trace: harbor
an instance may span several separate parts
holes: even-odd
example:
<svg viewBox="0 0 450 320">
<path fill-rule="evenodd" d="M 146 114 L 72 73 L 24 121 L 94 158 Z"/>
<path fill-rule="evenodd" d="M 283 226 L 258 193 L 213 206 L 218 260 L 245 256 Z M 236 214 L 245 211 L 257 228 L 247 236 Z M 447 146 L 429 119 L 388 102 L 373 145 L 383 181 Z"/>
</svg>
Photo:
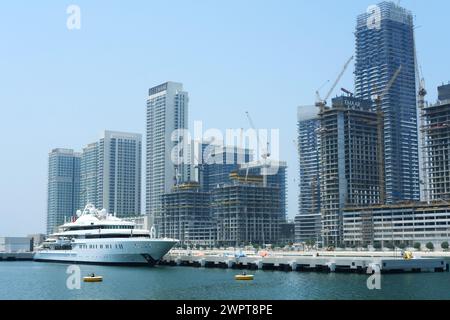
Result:
<svg viewBox="0 0 450 320">
<path fill-rule="evenodd" d="M 81 281 L 79 290 L 69 290 L 66 285 L 70 276 L 67 272 L 68 265 L 60 263 L 41 263 L 29 261 L 15 261 L 11 262 L 0 262 L 0 299 L 65 300 L 95 299 L 120 300 L 237 300 L 329 300 L 381 300 L 450 299 L 448 284 L 450 280 L 450 272 L 383 274 L 381 274 L 381 290 L 369 290 L 367 286 L 369 275 L 337 272 L 289 272 L 256 270 L 246 273 L 254 275 L 254 281 L 236 281 L 235 276 L 242 273 L 241 269 L 197 268 L 158 265 L 154 268 L 142 267 L 130 267 L 79 265 L 81 271 L 80 276 L 84 277 L 93 273 L 103 276 L 103 283 L 86 283 Z"/>
<path fill-rule="evenodd" d="M 0 261 L 33 261 L 34 254 L 33 252 L 13 253 L 4 253 L 0 252 Z"/>
<path fill-rule="evenodd" d="M 443 258 L 424 258 L 404 259 L 401 255 L 397 256 L 365 255 L 367 256 L 348 254 L 344 255 L 325 253 L 298 254 L 280 253 L 269 255 L 264 255 L 224 252 L 220 253 L 216 252 L 206 253 L 200 251 L 196 252 L 176 251 L 172 251 L 161 260 L 160 265 L 205 268 L 223 268 L 245 270 L 268 270 L 306 272 L 344 272 L 351 273 L 370 274 L 374 272 L 389 273 L 441 272 L 449 272 L 449 263 Z"/>
</svg>

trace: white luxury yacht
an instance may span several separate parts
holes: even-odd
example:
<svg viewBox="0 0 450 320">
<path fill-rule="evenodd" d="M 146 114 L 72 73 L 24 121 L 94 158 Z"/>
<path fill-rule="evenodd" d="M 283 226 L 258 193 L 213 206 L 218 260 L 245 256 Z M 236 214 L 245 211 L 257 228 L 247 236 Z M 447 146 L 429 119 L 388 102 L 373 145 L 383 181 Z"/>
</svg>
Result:
<svg viewBox="0 0 450 320">
<path fill-rule="evenodd" d="M 84 210 L 76 212 L 78 219 L 73 222 L 67 223 L 60 227 L 61 231 L 50 236 L 37 251 L 34 257 L 34 261 L 92 264 L 137 265 L 155 265 L 179 240 L 155 238 L 154 228 L 150 231 L 137 229 L 135 223 L 121 220 L 103 210 L 98 210 L 92 205 L 88 204 Z"/>
</svg>

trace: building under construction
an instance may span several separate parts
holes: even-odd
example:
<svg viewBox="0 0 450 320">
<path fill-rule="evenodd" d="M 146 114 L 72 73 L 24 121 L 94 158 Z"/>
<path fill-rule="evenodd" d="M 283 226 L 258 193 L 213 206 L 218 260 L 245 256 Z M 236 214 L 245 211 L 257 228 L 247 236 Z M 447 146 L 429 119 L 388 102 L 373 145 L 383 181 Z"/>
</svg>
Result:
<svg viewBox="0 0 450 320">
<path fill-rule="evenodd" d="M 263 185 L 279 187 L 280 191 L 280 199 L 281 213 L 284 218 L 288 217 L 287 216 L 287 210 L 286 206 L 287 198 L 287 183 L 286 179 L 287 169 L 287 163 L 284 161 L 277 161 L 268 159 L 261 161 L 255 161 L 243 164 L 240 165 L 238 171 L 240 176 L 263 176 Z"/>
<path fill-rule="evenodd" d="M 422 111 L 422 124 L 421 133 L 423 136 L 423 144 L 422 148 L 424 163 L 423 162 L 424 170 L 425 198 L 426 201 L 431 201 L 450 200 L 450 84 L 438 87 L 439 97 L 439 103 L 425 107 Z"/>
<path fill-rule="evenodd" d="M 162 196 L 162 214 L 157 222 L 159 235 L 163 237 L 178 239 L 181 245 L 188 245 L 211 246 L 215 244 L 215 230 L 213 218 L 210 209 L 210 194 L 206 192 L 201 191 L 199 184 L 195 183 L 190 183 L 179 185 L 174 187 L 172 193 L 167 193 Z"/>
<path fill-rule="evenodd" d="M 317 107 L 298 107 L 298 123 L 297 123 L 298 137 L 297 144 L 299 160 L 299 190 L 298 205 L 299 209 L 298 214 L 295 218 L 295 242 L 299 243 L 315 241 L 317 244 L 321 238 L 321 213 L 320 174 L 320 134 L 319 136 L 320 122 Z"/>
<path fill-rule="evenodd" d="M 271 185 L 263 186 L 263 176 L 241 175 L 236 172 L 230 175 L 232 182 L 218 187 L 213 190 L 211 194 L 211 203 L 212 213 L 216 222 L 217 230 L 217 244 L 223 246 L 236 246 L 254 244 L 275 244 L 279 239 L 279 232 L 280 224 L 284 219 L 281 202 L 280 191 L 280 187 Z"/>
<path fill-rule="evenodd" d="M 320 113 L 320 157 L 321 161 L 320 172 L 322 224 L 322 235 L 325 245 L 339 245 L 343 240 L 343 222 L 342 215 L 344 207 L 363 206 L 380 203 L 380 182 L 378 160 L 378 138 L 377 113 L 370 111 L 372 104 L 371 100 L 364 100 L 348 96 L 343 96 L 332 100 L 332 108 L 324 108 Z"/>
</svg>

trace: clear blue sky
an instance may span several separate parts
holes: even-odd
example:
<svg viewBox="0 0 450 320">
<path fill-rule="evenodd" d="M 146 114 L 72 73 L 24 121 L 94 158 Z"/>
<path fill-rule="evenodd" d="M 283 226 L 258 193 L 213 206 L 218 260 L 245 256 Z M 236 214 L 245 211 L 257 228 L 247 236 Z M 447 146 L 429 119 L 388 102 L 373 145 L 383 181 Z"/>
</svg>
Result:
<svg viewBox="0 0 450 320">
<path fill-rule="evenodd" d="M 4 1 L 0 6 L 0 151 L 0 235 L 20 235 L 44 231 L 46 212 L 47 157 L 50 149 L 57 147 L 81 148 L 85 144 L 96 140 L 103 129 L 145 133 L 145 107 L 148 88 L 168 80 L 182 82 L 190 95 L 190 121 L 203 120 L 206 128 L 248 128 L 245 110 L 250 111 L 257 127 L 281 129 L 281 156 L 289 164 L 289 217 L 297 213 L 297 157 L 293 141 L 296 136 L 296 106 L 314 103 L 314 91 L 328 79 L 334 80 L 348 57 L 354 54 L 354 32 L 356 15 L 365 11 L 372 1 L 234 0 L 95 1 L 91 0 L 55 1 L 21 1 Z M 417 44 L 431 99 L 436 99 L 435 86 L 450 79 L 448 28 L 447 24 L 450 2 L 442 0 L 426 1 L 403 0 L 400 4 L 412 10 L 417 17 Z M 68 31 L 66 27 L 66 7 L 71 4 L 80 5 L 82 12 L 82 27 L 80 31 Z M 353 88 L 352 66 L 339 86 Z"/>
</svg>

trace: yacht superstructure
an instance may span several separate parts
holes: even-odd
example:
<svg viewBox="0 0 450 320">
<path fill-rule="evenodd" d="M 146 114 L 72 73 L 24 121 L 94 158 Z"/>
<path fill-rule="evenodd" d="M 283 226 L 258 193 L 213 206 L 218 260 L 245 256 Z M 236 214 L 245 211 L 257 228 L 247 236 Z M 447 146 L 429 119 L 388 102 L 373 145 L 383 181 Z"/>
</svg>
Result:
<svg viewBox="0 0 450 320">
<path fill-rule="evenodd" d="M 51 235 L 38 250 L 34 257 L 35 261 L 96 264 L 131 265 L 154 265 L 179 241 L 174 239 L 160 239 L 155 237 L 155 231 L 136 229 L 136 225 L 132 222 L 122 220 L 108 213 L 104 210 L 97 210 L 94 206 L 89 204 L 82 212 L 78 211 L 76 220 L 60 227 L 60 231 Z"/>
</svg>

